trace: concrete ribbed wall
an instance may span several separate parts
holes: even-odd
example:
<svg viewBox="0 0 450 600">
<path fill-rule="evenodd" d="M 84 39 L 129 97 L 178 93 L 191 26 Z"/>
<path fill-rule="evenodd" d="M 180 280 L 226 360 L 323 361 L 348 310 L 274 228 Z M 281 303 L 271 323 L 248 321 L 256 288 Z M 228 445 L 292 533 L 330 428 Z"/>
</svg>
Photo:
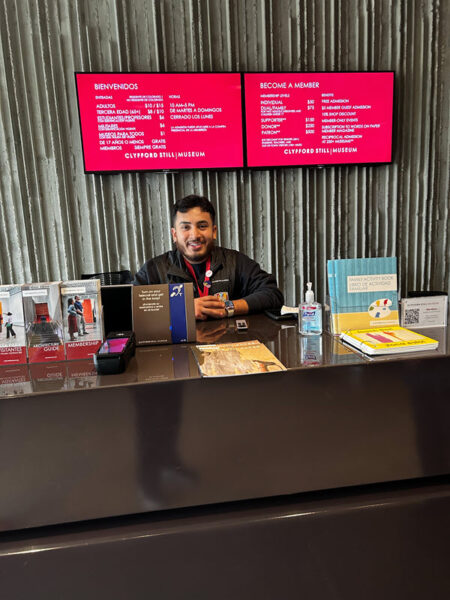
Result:
<svg viewBox="0 0 450 600">
<path fill-rule="evenodd" d="M 169 248 L 169 206 L 175 198 L 193 192 L 208 195 L 218 208 L 220 243 L 244 251 L 277 274 L 289 304 L 298 301 L 300 286 L 311 277 L 322 299 L 326 289 L 326 258 L 398 255 L 403 294 L 406 289 L 449 289 L 449 177 L 450 1 L 441 0 L 0 0 L 0 218 L 2 223 L 0 277 L 2 283 L 74 278 L 85 272 L 137 268 L 146 258 Z M 396 74 L 394 164 L 374 167 L 295 168 L 280 170 L 164 174 L 84 175 L 73 71 L 160 71 L 393 70 Z"/>
</svg>

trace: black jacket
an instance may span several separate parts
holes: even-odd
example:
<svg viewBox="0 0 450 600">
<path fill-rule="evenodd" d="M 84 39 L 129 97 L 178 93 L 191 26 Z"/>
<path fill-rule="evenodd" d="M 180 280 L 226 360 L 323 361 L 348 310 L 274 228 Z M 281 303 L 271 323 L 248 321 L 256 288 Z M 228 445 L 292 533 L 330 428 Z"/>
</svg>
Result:
<svg viewBox="0 0 450 600">
<path fill-rule="evenodd" d="M 215 246 L 212 251 L 211 258 L 211 268 L 212 272 L 210 295 L 226 291 L 229 295 L 230 300 L 244 299 L 248 304 L 250 312 L 258 312 L 268 308 L 277 308 L 282 306 L 284 301 L 282 293 L 278 288 L 275 277 L 262 270 L 256 262 L 240 252 Z M 194 280 L 186 268 L 183 257 L 178 250 L 173 250 L 146 262 L 134 277 L 133 285 L 194 282 L 194 296 L 199 296 Z"/>
</svg>

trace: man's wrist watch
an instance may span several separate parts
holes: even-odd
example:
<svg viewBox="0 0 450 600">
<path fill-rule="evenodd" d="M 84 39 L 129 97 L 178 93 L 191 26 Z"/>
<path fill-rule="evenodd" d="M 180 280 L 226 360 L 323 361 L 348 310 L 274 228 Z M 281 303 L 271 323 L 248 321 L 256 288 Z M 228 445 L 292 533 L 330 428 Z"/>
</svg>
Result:
<svg viewBox="0 0 450 600">
<path fill-rule="evenodd" d="M 225 310 L 228 318 L 229 317 L 233 317 L 235 312 L 235 308 L 234 304 L 231 300 L 227 300 L 226 302 L 225 300 Z"/>
</svg>

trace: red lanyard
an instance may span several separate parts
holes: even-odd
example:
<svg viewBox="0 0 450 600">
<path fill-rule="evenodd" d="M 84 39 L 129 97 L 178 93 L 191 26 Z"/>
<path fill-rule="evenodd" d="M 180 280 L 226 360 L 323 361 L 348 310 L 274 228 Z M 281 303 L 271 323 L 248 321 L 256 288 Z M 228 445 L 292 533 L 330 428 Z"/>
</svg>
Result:
<svg viewBox="0 0 450 600">
<path fill-rule="evenodd" d="M 195 281 L 197 287 L 198 293 L 200 297 L 207 296 L 209 295 L 210 285 L 211 287 L 210 280 L 211 275 L 212 277 L 211 268 L 211 260 L 209 257 L 206 262 L 206 266 L 205 277 L 203 284 L 203 289 L 200 289 L 196 275 L 196 274 L 191 264 L 185 259 L 184 260 L 188 269 L 190 273 L 193 277 Z"/>
</svg>

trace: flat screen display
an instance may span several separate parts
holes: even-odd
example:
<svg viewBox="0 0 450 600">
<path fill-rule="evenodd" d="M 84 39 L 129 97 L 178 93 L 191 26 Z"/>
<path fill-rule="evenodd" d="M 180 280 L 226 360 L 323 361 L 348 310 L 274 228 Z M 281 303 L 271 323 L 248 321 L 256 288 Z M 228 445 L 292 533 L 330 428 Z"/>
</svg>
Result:
<svg viewBox="0 0 450 600">
<path fill-rule="evenodd" d="M 124 349 L 129 339 L 128 337 L 126 338 L 110 338 L 104 341 L 102 345 L 98 351 L 99 354 L 121 353 Z"/>
<path fill-rule="evenodd" d="M 392 161 L 392 124 L 394 77 L 393 72 L 343 72 L 337 73 L 244 73 L 247 167 L 293 166 L 362 163 L 387 163 Z"/>
<path fill-rule="evenodd" d="M 76 80 L 85 168 L 85 172 L 96 172 L 238 168 L 243 167 L 243 151 L 241 77 L 240 73 L 194 73 L 176 74 L 132 73 L 75 73 Z"/>
</svg>

